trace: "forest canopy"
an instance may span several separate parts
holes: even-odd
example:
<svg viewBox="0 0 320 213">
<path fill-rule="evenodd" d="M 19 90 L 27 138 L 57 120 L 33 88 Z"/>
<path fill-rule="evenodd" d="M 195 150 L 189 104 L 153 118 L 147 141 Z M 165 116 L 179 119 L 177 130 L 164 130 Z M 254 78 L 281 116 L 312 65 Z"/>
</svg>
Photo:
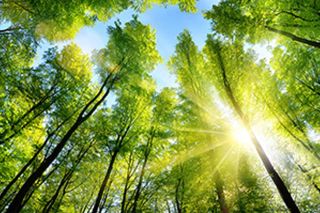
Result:
<svg viewBox="0 0 320 213">
<path fill-rule="evenodd" d="M 63 212 L 67 213 L 104 212 L 166 212 L 170 213 L 207 212 L 217 213 L 240 212 L 320 212 L 320 2 L 313 0 L 225 0 L 210 2 L 203 0 L 117 0 L 113 1 L 101 0 L 1 0 L 0 8 L 0 212 Z M 175 24 L 179 16 L 156 19 L 159 10 L 172 10 L 184 17 L 194 14 L 210 27 L 209 32 L 192 31 L 187 27 L 176 36 L 158 33 L 159 26 L 170 32 L 170 21 Z M 85 29 L 94 31 L 98 25 L 104 28 L 104 45 L 87 53 L 75 38 Z M 166 37 L 168 53 L 164 54 L 159 45 L 160 36 Z M 155 27 L 140 17 L 147 13 L 157 22 Z M 85 37 L 86 45 L 93 46 L 99 41 Z M 186 18 L 183 22 L 192 27 L 194 20 Z M 129 10 L 131 14 L 128 21 L 121 17 Z M 206 2 L 207 8 L 199 8 L 201 3 Z M 205 40 L 199 44 L 199 33 Z M 172 75 L 176 83 L 169 83 Z M 264 53 L 269 53 L 268 57 L 260 57 Z"/>
</svg>

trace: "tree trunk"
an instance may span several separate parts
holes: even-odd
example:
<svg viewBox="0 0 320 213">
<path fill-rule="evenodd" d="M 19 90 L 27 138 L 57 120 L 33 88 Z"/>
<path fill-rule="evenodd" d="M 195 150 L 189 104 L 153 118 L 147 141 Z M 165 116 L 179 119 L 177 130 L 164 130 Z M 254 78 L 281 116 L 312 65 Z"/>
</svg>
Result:
<svg viewBox="0 0 320 213">
<path fill-rule="evenodd" d="M 309 141 L 304 141 L 301 139 L 295 134 L 281 121 L 280 117 L 270 105 L 267 101 L 267 100 L 264 99 L 264 103 L 266 104 L 268 108 L 274 116 L 278 122 L 290 136 L 300 143 L 306 150 L 310 152 L 313 156 L 319 160 L 320 160 L 320 156 L 315 152 L 313 151 L 313 147 L 311 145 Z M 285 116 L 289 117 L 287 113 L 284 110 L 283 112 L 287 115 Z M 291 118 L 288 119 L 292 122 Z M 295 126 L 294 122 L 293 125 Z"/>
<path fill-rule="evenodd" d="M 312 183 L 313 187 L 320 193 L 320 188 L 316 182 L 315 182 L 313 177 L 309 174 L 308 175 L 308 170 L 306 169 L 301 165 L 297 162 L 291 154 L 287 153 L 287 154 L 289 157 L 289 158 L 293 163 L 300 171 L 301 172 L 307 177 L 308 181 Z"/>
<path fill-rule="evenodd" d="M 274 28 L 269 26 L 265 26 L 266 29 L 270 31 L 287 37 L 293 40 L 294 41 L 296 41 L 316 48 L 320 48 L 320 42 L 314 41 L 299 37 L 293 34 L 292 33 L 277 29 Z"/>
<path fill-rule="evenodd" d="M 51 164 L 58 156 L 65 146 L 70 138 L 80 125 L 90 117 L 96 109 L 104 100 L 108 95 L 116 79 L 116 75 L 113 79 L 112 76 L 114 75 L 110 74 L 109 75 L 104 82 L 96 96 L 91 99 L 86 105 L 81 112 L 75 122 L 60 141 L 52 152 L 47 158 L 43 160 L 37 170 L 29 176 L 7 209 L 7 213 L 15 213 L 21 211 L 23 201 L 26 195 L 30 189 L 34 184 L 42 175 Z M 111 83 L 108 87 L 106 92 L 103 94 L 104 87 L 106 86 L 110 78 L 112 77 Z M 92 108 L 87 113 L 88 108 L 92 106 Z M 99 99 L 98 99 L 102 94 L 104 95 Z M 98 100 L 95 104 L 93 103 Z"/>
<path fill-rule="evenodd" d="M 50 139 L 61 127 L 63 125 L 75 114 L 73 113 L 72 115 L 67 118 L 56 127 L 56 129 L 49 134 L 48 135 L 45 141 L 41 146 L 36 152 L 33 156 L 25 165 L 19 172 L 9 183 L 5 188 L 0 195 L 0 201 L 4 198 L 6 194 L 9 190 L 16 182 L 21 176 L 29 167 L 34 161 L 36 158 L 46 145 Z"/>
<path fill-rule="evenodd" d="M 33 156 L 25 165 L 18 173 L 8 184 L 2 192 L 1 191 L 0 198 L 0 202 L 3 199 L 9 190 L 17 181 L 21 176 L 29 167 L 31 165 L 38 155 L 42 150 L 45 146 L 49 140 L 45 140 L 45 141 L 42 145 Z"/>
<path fill-rule="evenodd" d="M 95 204 L 93 208 L 92 213 L 97 213 L 98 211 L 99 206 L 103 195 L 103 193 L 108 182 L 111 172 L 112 172 L 114 163 L 116 158 L 119 151 L 117 150 L 115 150 L 112 155 L 110 161 L 105 177 L 100 187 L 99 192 L 96 199 Z"/>
<path fill-rule="evenodd" d="M 171 213 L 171 209 L 170 204 L 168 200 L 166 200 L 167 208 L 167 212 L 170 213 Z"/>
<path fill-rule="evenodd" d="M 127 171 L 126 180 L 123 193 L 121 205 L 121 213 L 123 213 L 127 212 L 127 194 L 130 187 L 130 186 L 129 182 L 132 176 L 136 170 L 139 164 L 137 162 L 137 166 L 134 167 L 133 165 L 134 163 L 133 156 L 133 152 L 131 151 L 129 156 L 128 163 L 128 167 Z"/>
<path fill-rule="evenodd" d="M 126 181 L 125 183 L 124 190 L 122 198 L 121 207 L 121 213 L 125 213 L 126 200 L 127 198 L 126 199 L 127 195 L 127 192 L 129 188 L 128 186 L 129 182 L 129 177 L 131 176 L 127 175 Z"/>
<path fill-rule="evenodd" d="M 182 213 L 182 201 L 180 201 L 180 199 L 182 200 L 182 195 L 180 198 L 179 194 L 180 190 L 179 190 L 181 185 L 182 179 L 180 178 L 179 177 L 178 182 L 176 186 L 175 193 L 175 200 L 177 211 L 178 213 Z M 183 193 L 182 191 L 181 194 Z"/>
<path fill-rule="evenodd" d="M 134 201 L 132 209 L 132 212 L 135 213 L 137 210 L 138 201 L 140 196 L 141 190 L 141 188 L 142 184 L 145 171 L 145 167 L 146 167 L 147 160 L 145 159 L 142 166 L 141 172 L 140 174 L 138 183 L 136 188 L 136 192 L 134 197 Z"/>
<path fill-rule="evenodd" d="M 51 198 L 46 204 L 43 209 L 43 212 L 50 212 L 50 211 L 59 195 L 60 191 L 62 188 L 66 189 L 69 184 L 75 170 L 82 160 L 83 158 L 89 150 L 90 148 L 93 144 L 92 140 L 87 148 L 85 150 L 83 146 L 82 148 L 79 152 L 77 160 L 76 160 L 74 165 L 65 173 L 59 184 L 59 185 L 54 194 Z"/>
<path fill-rule="evenodd" d="M 218 200 L 221 212 L 224 213 L 228 213 L 229 211 L 229 210 L 226 203 L 224 191 L 224 183 L 219 172 L 217 172 L 216 175 L 215 179 L 216 191 L 218 196 Z"/>
<path fill-rule="evenodd" d="M 48 109 L 50 108 L 53 103 L 58 100 L 49 101 L 51 102 L 47 103 L 46 103 L 48 99 L 52 98 L 61 91 L 59 91 L 53 92 L 56 88 L 56 82 L 50 89 L 47 94 L 43 97 L 35 104 L 30 108 L 19 118 L 11 125 L 10 129 L 5 130 L 4 132 L 0 134 L 0 144 L 4 144 L 5 143 L 9 140 L 13 138 L 19 133 L 26 127 L 35 120 L 41 115 Z M 44 108 L 39 111 L 23 124 L 24 119 L 26 119 L 31 113 L 35 111 L 39 108 L 43 106 L 44 104 Z M 13 133 L 6 137 L 6 132 L 8 132 L 9 131 L 13 131 Z"/>
<path fill-rule="evenodd" d="M 60 197 L 58 202 L 57 203 L 56 208 L 54 212 L 56 213 L 59 212 L 59 207 L 60 207 L 64 197 L 67 193 L 67 192 L 66 190 L 70 183 L 71 179 L 69 179 L 64 186 L 62 190 L 62 193 Z"/>
<path fill-rule="evenodd" d="M 41 180 L 40 180 L 34 185 L 32 187 L 26 195 L 24 200 L 23 201 L 21 205 L 21 209 L 22 209 L 32 196 L 35 191 L 44 183 L 45 183 L 47 179 L 49 179 L 52 174 L 54 174 L 54 172 L 58 170 L 58 169 L 65 161 L 71 152 L 72 150 L 72 148 L 67 151 L 66 155 L 64 155 L 59 164 L 54 165 L 53 169 L 47 174 L 45 176 L 41 176 Z"/>
<path fill-rule="evenodd" d="M 132 211 L 134 213 L 136 212 L 139 198 L 140 197 L 142 184 L 145 172 L 146 164 L 147 166 L 147 161 L 148 161 L 152 146 L 153 136 L 154 138 L 154 132 L 151 132 L 151 136 L 147 143 L 144 155 L 144 159 L 141 171 L 139 178 L 138 184 L 136 188 L 136 194 L 135 194 L 133 206 Z"/>
<path fill-rule="evenodd" d="M 118 135 L 117 139 L 116 140 L 116 146 L 111 157 L 111 158 L 108 169 L 102 184 L 100 188 L 99 192 L 97 196 L 96 201 L 93 208 L 92 213 L 97 213 L 99 208 L 103 193 L 105 189 L 106 185 L 108 181 L 117 155 L 123 145 L 123 142 L 127 135 L 130 128 L 131 128 L 131 124 L 130 124 L 121 131 L 124 131 L 123 135 Z"/>
<path fill-rule="evenodd" d="M 99 208 L 100 208 L 99 213 L 102 213 L 103 209 L 104 205 L 105 206 L 110 190 L 112 183 L 114 179 L 113 180 L 113 176 L 110 175 L 110 177 L 107 185 L 105 190 L 106 192 L 102 201 Z M 112 199 L 109 203 L 109 205 L 112 204 Z M 105 211 L 106 213 L 108 208 L 108 207 L 107 207 Z"/>
<path fill-rule="evenodd" d="M 69 182 L 70 179 L 68 178 L 71 178 L 71 174 L 69 177 L 68 173 L 66 173 L 60 182 L 59 185 L 54 194 L 51 198 L 45 205 L 43 208 L 42 212 L 45 213 L 51 212 L 50 211 L 59 195 L 60 191 L 67 182 Z"/>
<path fill-rule="evenodd" d="M 1 29 L 0 32 L 0 36 L 2 34 L 6 34 L 6 33 L 18 30 L 24 29 L 24 28 L 17 26 L 11 26 L 5 29 Z"/>
<path fill-rule="evenodd" d="M 259 156 L 262 161 L 264 166 L 277 188 L 284 202 L 289 210 L 294 213 L 298 213 L 300 212 L 296 204 L 291 195 L 280 176 L 277 172 L 268 158 L 262 147 L 259 142 L 252 129 L 240 106 L 236 100 L 234 96 L 227 77 L 219 46 L 213 47 L 213 49 L 216 53 L 222 76 L 223 80 L 223 85 L 226 93 L 234 109 L 240 118 L 244 126 L 248 132 L 250 136 L 252 142 Z"/>
<path fill-rule="evenodd" d="M 85 213 L 87 209 L 88 205 L 89 206 L 89 210 L 90 210 L 90 206 L 89 205 L 92 197 L 93 197 L 95 190 L 91 190 L 93 191 L 90 193 L 89 199 L 85 202 L 83 207 L 81 208 L 79 212 L 81 213 Z M 88 210 L 87 212 L 89 212 Z"/>
</svg>

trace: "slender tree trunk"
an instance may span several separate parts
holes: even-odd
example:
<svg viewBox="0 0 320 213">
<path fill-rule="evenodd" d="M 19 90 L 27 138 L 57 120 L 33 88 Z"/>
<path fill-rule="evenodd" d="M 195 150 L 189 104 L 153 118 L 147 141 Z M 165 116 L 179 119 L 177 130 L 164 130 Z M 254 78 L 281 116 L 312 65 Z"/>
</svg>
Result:
<svg viewBox="0 0 320 213">
<path fill-rule="evenodd" d="M 311 46 L 316 48 L 320 48 L 320 42 L 314 41 L 299 37 L 293 34 L 292 33 L 277 29 L 274 28 L 269 26 L 265 26 L 266 29 L 270 31 L 287 37 L 295 41 Z"/>
<path fill-rule="evenodd" d="M 86 201 L 88 202 L 85 202 L 84 206 L 81 208 L 80 213 L 85 213 L 87 208 L 89 205 L 92 197 L 93 197 L 95 190 L 91 190 L 93 191 L 91 192 L 88 200 Z M 90 206 L 89 209 L 90 211 Z M 88 210 L 87 212 L 89 212 Z"/>
<path fill-rule="evenodd" d="M 320 193 L 320 187 L 318 185 L 313 179 L 307 172 L 308 171 L 301 166 L 301 165 L 296 162 L 295 162 L 297 166 L 300 170 L 301 172 L 305 173 L 308 178 L 311 183 L 312 181 L 312 184 L 316 190 Z"/>
<path fill-rule="evenodd" d="M 49 140 L 45 140 L 45 142 L 43 144 L 37 151 L 33 156 L 25 165 L 18 173 L 8 184 L 5 188 L 0 195 L 0 202 L 3 199 L 9 190 L 17 181 L 21 176 L 31 165 L 38 155 L 43 149 Z"/>
<path fill-rule="evenodd" d="M 39 117 L 48 109 L 49 109 L 52 103 L 43 109 L 42 109 L 38 112 L 29 120 L 21 126 L 20 127 L 16 129 L 15 127 L 10 130 L 14 132 L 5 138 L 1 139 L 0 140 L 0 144 L 4 144 L 5 143 L 11 139 L 15 137 L 25 128 Z M 6 133 L 9 130 L 6 130 L 0 137 L 3 137 Z"/>
<path fill-rule="evenodd" d="M 132 210 L 133 213 L 136 213 L 137 209 L 138 202 L 141 192 L 141 188 L 142 184 L 145 171 L 145 168 L 147 163 L 147 159 L 145 159 L 142 166 L 141 172 L 139 178 L 138 184 L 136 188 L 136 192 L 134 197 L 134 201 L 133 205 Z"/>
<path fill-rule="evenodd" d="M 224 183 L 219 172 L 217 172 L 216 175 L 215 179 L 216 191 L 218 196 L 218 200 L 220 207 L 221 212 L 224 213 L 228 213 L 229 211 L 228 207 L 226 203 L 224 191 Z"/>
<path fill-rule="evenodd" d="M 140 197 L 142 184 L 145 172 L 146 164 L 147 166 L 147 161 L 148 161 L 152 146 L 152 143 L 154 135 L 153 129 L 151 133 L 151 138 L 149 139 L 147 143 L 146 148 L 144 155 L 144 159 L 141 171 L 139 178 L 138 184 L 136 188 L 136 194 L 135 194 L 133 206 L 132 211 L 134 213 L 136 212 L 139 198 Z"/>
<path fill-rule="evenodd" d="M 121 205 L 121 213 L 125 213 L 125 208 L 126 204 L 125 206 L 126 202 L 127 192 L 129 188 L 128 186 L 129 182 L 129 176 L 130 178 L 129 174 L 126 179 L 126 180 L 123 193 Z"/>
<path fill-rule="evenodd" d="M 299 84 L 300 83 L 311 91 L 318 96 L 320 96 L 320 91 L 319 91 L 314 87 L 308 84 L 302 80 L 296 77 L 295 78 L 298 82 L 299 80 Z"/>
<path fill-rule="evenodd" d="M 93 208 L 92 213 L 97 213 L 100 205 L 104 190 L 108 181 L 113 168 L 114 163 L 118 153 L 122 147 L 123 145 L 124 140 L 126 137 L 130 129 L 133 124 L 133 122 L 130 122 L 121 132 L 122 135 L 118 135 L 117 139 L 116 140 L 116 146 L 111 157 L 111 159 L 108 167 L 107 172 L 104 179 L 99 191 Z"/>
<path fill-rule="evenodd" d="M 5 209 L 13 198 L 15 194 L 15 192 L 12 192 L 8 194 L 2 201 L 0 207 L 0 212 L 4 212 Z M 19 187 L 17 185 L 16 189 L 17 191 Z"/>
<path fill-rule="evenodd" d="M 24 28 L 17 26 L 11 26 L 5 29 L 1 29 L 0 31 L 0 35 L 3 34 L 4 34 L 14 31 L 24 29 Z"/>
<path fill-rule="evenodd" d="M 35 182 L 37 181 L 51 164 L 58 156 L 67 143 L 70 138 L 80 125 L 90 117 L 96 109 L 105 99 L 108 95 L 116 79 L 111 73 L 104 82 L 96 96 L 89 101 L 83 109 L 75 122 L 67 132 L 49 156 L 45 159 L 42 162 L 36 171 L 30 175 L 21 188 L 7 209 L 7 213 L 15 213 L 21 211 L 23 201 L 26 195 Z M 111 82 L 106 91 L 103 95 L 104 88 L 108 83 L 110 78 L 112 78 Z M 87 113 L 87 111 L 92 105 L 92 107 Z M 102 96 L 99 100 L 99 98 L 102 94 Z"/>
<path fill-rule="evenodd" d="M 35 14 L 35 13 L 24 5 L 19 2 L 19 3 L 16 1 L 11 1 L 25 11 L 31 14 Z"/>
<path fill-rule="evenodd" d="M 74 113 L 58 125 L 56 129 L 49 134 L 48 135 L 45 141 L 41 146 L 36 152 L 33 156 L 25 165 L 19 172 L 9 183 L 5 188 L 0 195 L 0 201 L 4 198 L 6 194 L 9 190 L 16 182 L 21 176 L 30 166 L 34 161 L 46 145 L 50 139 L 61 127 L 63 125 L 74 115 Z"/>
<path fill-rule="evenodd" d="M 53 92 L 56 87 L 56 85 L 55 85 L 51 87 L 47 94 L 43 97 L 36 103 L 31 107 L 16 121 L 12 124 L 12 128 L 14 128 L 16 126 L 30 114 L 39 107 L 45 103 L 48 99 L 56 94 L 56 93 L 51 94 L 51 92 Z"/>
<path fill-rule="evenodd" d="M 24 119 L 25 119 L 33 112 L 42 106 L 46 104 L 46 101 L 56 95 L 59 91 L 53 92 L 56 87 L 55 83 L 50 89 L 47 94 L 43 97 L 35 104 L 24 113 L 20 118 L 11 125 L 10 129 L 5 130 L 1 135 L 0 133 L 0 144 L 3 144 L 14 137 L 19 133 L 26 127 L 41 115 L 48 109 L 50 108 L 50 107 L 56 100 L 51 101 L 42 109 L 33 116 L 33 117 L 23 124 L 20 125 L 20 123 L 23 123 Z M 13 133 L 6 137 L 6 133 L 9 131 L 13 131 Z"/>
<path fill-rule="evenodd" d="M 170 204 L 168 200 L 166 200 L 167 208 L 168 213 L 171 213 L 171 209 Z"/>
<path fill-rule="evenodd" d="M 105 190 L 106 192 L 104 197 L 102 203 L 101 202 L 99 209 L 100 207 L 99 213 L 102 213 L 103 209 L 104 205 L 105 206 L 110 190 L 113 180 L 113 176 L 110 175 L 110 177 L 107 185 Z M 107 212 L 108 206 L 106 210 L 105 212 Z M 112 201 L 111 202 L 112 204 Z"/>
<path fill-rule="evenodd" d="M 302 140 L 297 136 L 282 122 L 280 118 L 275 111 L 268 103 L 265 99 L 264 101 L 265 103 L 271 112 L 275 117 L 279 123 L 289 134 L 291 136 L 301 144 L 304 148 L 310 152 L 318 159 L 319 159 L 319 155 L 318 157 L 316 153 L 313 153 L 312 147 L 310 147 L 310 145 L 306 142 L 305 142 Z"/>
<path fill-rule="evenodd" d="M 92 213 L 97 213 L 98 211 L 99 206 L 103 195 L 103 193 L 108 182 L 111 172 L 112 172 L 114 163 L 116 159 L 117 155 L 119 151 L 120 150 L 115 150 L 112 155 L 110 161 L 105 177 L 100 187 L 95 203 L 93 208 Z"/>
<path fill-rule="evenodd" d="M 58 170 L 58 169 L 63 163 L 67 158 L 71 152 L 72 150 L 72 148 L 70 148 L 67 152 L 65 156 L 64 155 L 60 162 L 60 163 L 55 165 L 53 169 L 46 175 L 45 176 L 41 176 L 41 180 L 37 180 L 39 181 L 34 184 L 26 195 L 24 200 L 23 201 L 21 205 L 21 209 L 22 209 L 32 196 L 35 191 L 44 183 L 45 183 L 47 179 L 49 179 L 52 174 L 54 174 L 54 172 Z"/>
<path fill-rule="evenodd" d="M 178 182 L 176 186 L 175 195 L 175 200 L 177 211 L 178 213 L 182 213 L 182 204 L 180 202 L 179 194 L 179 190 L 181 183 L 181 177 L 180 179 L 179 177 Z"/>
<path fill-rule="evenodd" d="M 266 105 L 271 112 L 274 116 L 278 122 L 284 129 L 288 134 L 298 142 L 308 151 L 317 159 L 320 160 L 320 156 L 314 151 L 314 147 L 311 145 L 310 141 L 306 138 L 307 140 L 305 141 L 301 139 L 294 133 L 283 123 L 278 115 L 274 109 L 268 102 L 265 98 L 263 100 Z M 287 112 L 285 112 L 283 111 L 289 119 L 292 123 L 292 119 L 288 116 Z M 293 123 L 294 127 L 296 125 L 294 121 Z M 301 131 L 300 129 L 299 131 Z"/>
<path fill-rule="evenodd" d="M 316 182 L 315 182 L 313 177 L 309 174 L 308 175 L 308 170 L 306 169 L 296 161 L 295 160 L 292 155 L 288 153 L 287 155 L 288 155 L 290 159 L 297 168 L 305 175 L 306 175 L 307 178 L 309 182 L 311 182 L 314 188 L 320 193 L 320 188 Z"/>
<path fill-rule="evenodd" d="M 65 184 L 66 183 L 70 180 L 71 176 L 67 175 L 69 174 L 67 172 L 60 182 L 59 185 L 54 194 L 51 198 L 45 205 L 42 211 L 43 213 L 47 213 L 50 212 L 50 211 L 59 195 L 60 191 L 63 187 Z"/>
<path fill-rule="evenodd" d="M 136 171 L 138 164 L 139 166 L 138 162 L 137 165 L 134 169 L 133 166 L 134 162 L 133 161 L 133 152 L 131 151 L 129 156 L 128 163 L 128 167 L 127 171 L 126 180 L 123 193 L 121 205 L 121 213 L 125 213 L 127 209 L 127 194 L 130 187 L 130 186 L 129 182 L 134 172 Z"/>
<path fill-rule="evenodd" d="M 75 170 L 82 160 L 90 148 L 93 144 L 93 142 L 92 142 L 85 148 L 85 150 L 83 146 L 78 155 L 78 156 L 77 160 L 76 160 L 74 165 L 67 171 L 61 180 L 57 189 L 56 190 L 56 191 L 49 201 L 46 204 L 43 209 L 43 212 L 50 212 L 55 202 L 59 195 L 61 189 L 64 188 L 66 189 L 70 181 Z"/>
<path fill-rule="evenodd" d="M 70 180 L 72 179 L 69 179 L 64 186 L 62 190 L 62 195 L 61 195 L 59 200 L 56 206 L 56 208 L 54 212 L 56 213 L 59 212 L 59 208 L 61 205 L 63 199 L 67 192 L 66 190 L 70 183 Z"/>
<path fill-rule="evenodd" d="M 264 151 L 253 131 L 249 123 L 235 97 L 228 81 L 225 68 L 221 54 L 220 47 L 217 46 L 212 48 L 216 53 L 222 76 L 223 80 L 223 85 L 226 93 L 228 97 L 231 102 L 233 107 L 240 118 L 244 126 L 248 132 L 258 154 L 260 158 L 263 163 L 266 170 L 276 186 L 284 202 L 289 210 L 294 213 L 298 213 L 300 212 L 296 204 L 286 186 L 280 176 L 275 169 Z"/>
<path fill-rule="evenodd" d="M 293 111 L 290 111 L 294 114 L 292 118 L 288 111 L 283 110 L 283 111 L 286 116 L 290 121 L 295 128 L 301 133 L 306 141 L 306 142 L 310 149 L 310 151 L 319 161 L 320 157 L 319 154 L 313 150 L 316 150 L 316 147 L 314 147 L 312 142 L 309 141 L 309 137 L 306 132 L 306 131 L 299 121 L 297 116 L 295 115 Z M 282 107 L 281 109 L 283 109 Z"/>
</svg>

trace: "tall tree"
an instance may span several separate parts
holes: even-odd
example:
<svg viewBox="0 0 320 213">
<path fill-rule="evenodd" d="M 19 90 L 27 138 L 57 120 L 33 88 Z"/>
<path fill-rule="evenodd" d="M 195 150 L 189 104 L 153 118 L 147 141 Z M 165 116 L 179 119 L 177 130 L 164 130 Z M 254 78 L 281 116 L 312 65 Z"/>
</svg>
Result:
<svg viewBox="0 0 320 213">
<path fill-rule="evenodd" d="M 222 48 L 228 48 L 226 47 L 222 47 L 220 43 L 212 38 L 210 38 L 207 42 L 208 47 L 211 52 L 212 56 L 211 60 L 213 60 L 217 62 L 216 68 L 219 74 L 219 79 L 221 79 L 221 83 L 224 91 L 230 102 L 230 103 L 241 120 L 242 124 L 244 125 L 248 132 L 251 140 L 254 145 L 257 152 L 259 156 L 271 178 L 275 184 L 283 200 L 288 208 L 292 212 L 300 212 L 297 206 L 284 182 L 274 167 L 266 154 L 264 150 L 251 127 L 250 122 L 247 117 L 244 113 L 241 106 L 237 100 L 230 83 L 227 72 L 226 68 L 225 63 L 222 57 Z M 241 57 L 240 55 L 236 57 Z"/>
<path fill-rule="evenodd" d="M 128 90 L 122 90 L 119 95 L 117 103 L 113 108 L 112 114 L 109 119 L 107 118 L 106 122 L 113 123 L 102 136 L 102 138 L 107 141 L 105 142 L 110 154 L 109 163 L 104 177 L 99 189 L 92 212 L 98 212 L 99 208 L 102 209 L 101 202 L 105 190 L 117 159 L 118 155 L 125 154 L 126 150 L 132 148 L 132 143 L 136 142 L 144 130 L 144 125 L 150 114 L 151 98 L 154 91 L 153 82 L 149 83 L 145 78 L 140 81 L 141 88 L 139 85 L 139 81 L 132 85 L 127 87 Z"/>
<path fill-rule="evenodd" d="M 206 13 L 206 17 L 212 20 L 212 26 L 215 31 L 231 38 L 235 36 L 238 38 L 245 39 L 249 38 L 249 41 L 254 42 L 264 39 L 270 39 L 275 35 L 316 48 L 320 48 L 320 44 L 318 35 L 319 15 L 314 11 L 318 10 L 319 5 L 312 1 L 306 1 L 302 3 L 298 0 L 290 1 L 292 2 L 270 0 L 263 2 L 257 0 L 251 1 L 229 0 L 221 2 L 218 6 L 213 6 L 212 10 Z"/>
<path fill-rule="evenodd" d="M 86 121 L 96 110 L 101 103 L 106 99 L 118 78 L 120 78 L 126 70 L 129 74 L 131 70 L 135 70 L 135 74 L 143 73 L 153 67 L 159 57 L 156 53 L 154 43 L 150 42 L 146 43 L 147 39 L 152 38 L 153 36 L 149 28 L 144 26 L 135 19 L 133 21 L 129 22 L 123 30 L 117 24 L 115 28 L 108 29 L 112 38 L 107 46 L 115 51 L 109 53 L 109 61 L 114 67 L 104 71 L 108 74 L 104 79 L 98 92 L 86 104 L 78 115 L 76 120 L 59 142 L 49 156 L 45 158 L 39 166 L 29 177 L 23 185 L 11 203 L 7 211 L 10 212 L 15 212 L 21 210 L 21 205 L 25 196 L 37 179 L 41 177 L 43 173 L 57 157 L 63 149 L 72 135 L 82 123 Z M 146 35 L 143 37 L 139 37 L 145 40 L 137 40 L 132 37 L 133 34 L 138 32 Z M 134 52 L 132 48 L 130 52 L 123 48 L 125 44 L 135 47 Z M 150 48 L 150 51 L 143 55 L 146 48 Z M 142 56 L 145 61 L 140 60 Z M 139 63 L 134 63 L 136 59 Z"/>
</svg>

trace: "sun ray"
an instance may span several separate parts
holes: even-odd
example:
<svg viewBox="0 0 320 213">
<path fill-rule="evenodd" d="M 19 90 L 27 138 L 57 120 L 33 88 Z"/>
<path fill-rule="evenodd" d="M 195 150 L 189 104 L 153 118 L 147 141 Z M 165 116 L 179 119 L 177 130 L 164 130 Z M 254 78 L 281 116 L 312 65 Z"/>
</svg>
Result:
<svg viewBox="0 0 320 213">
<path fill-rule="evenodd" d="M 201 146 L 197 146 L 193 149 L 184 153 L 181 153 L 178 155 L 179 157 L 175 159 L 174 164 L 175 165 L 182 163 L 190 159 L 206 153 L 226 144 L 223 140 L 222 142 L 216 143 L 211 143 L 209 144 L 207 143 Z"/>
<path fill-rule="evenodd" d="M 231 146 L 221 159 L 215 167 L 213 171 L 212 170 L 212 175 L 214 175 L 225 161 L 230 154 L 233 149 L 233 146 Z"/>
<path fill-rule="evenodd" d="M 184 132 L 190 132 L 203 133 L 212 134 L 227 135 L 227 133 L 225 131 L 219 130 L 202 129 L 192 128 L 181 128 L 173 127 L 175 128 L 171 128 L 177 131 Z"/>
</svg>

